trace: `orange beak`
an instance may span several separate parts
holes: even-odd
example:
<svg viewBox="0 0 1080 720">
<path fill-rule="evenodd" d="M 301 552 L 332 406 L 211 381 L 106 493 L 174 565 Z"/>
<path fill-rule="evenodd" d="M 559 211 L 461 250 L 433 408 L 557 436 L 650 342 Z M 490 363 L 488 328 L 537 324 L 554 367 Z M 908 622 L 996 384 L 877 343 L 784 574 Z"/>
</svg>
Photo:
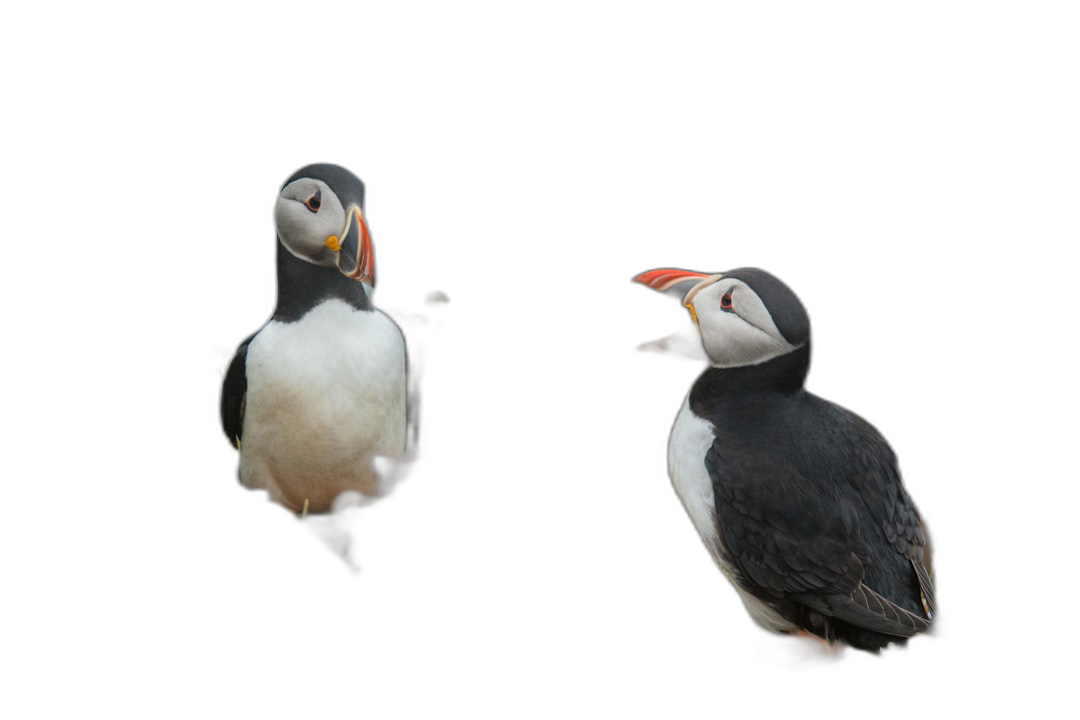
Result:
<svg viewBox="0 0 1080 720">
<path fill-rule="evenodd" d="M 692 302 L 692 297 L 703 281 L 718 277 L 719 276 L 693 271 L 668 268 L 662 268 L 645 272 L 635 277 L 634 281 L 642 283 L 659 292 L 665 292 L 681 283 L 685 283 L 684 287 L 673 290 L 683 296 L 683 304 L 690 312 L 695 323 L 699 324 L 697 314 Z"/>
<path fill-rule="evenodd" d="M 371 287 L 375 287 L 375 267 L 372 241 L 360 208 L 354 205 L 348 209 L 345 229 L 341 237 L 338 264 L 339 270 L 348 277 L 363 282 Z"/>
<path fill-rule="evenodd" d="M 634 281 L 676 300 L 682 302 L 694 287 L 714 276 L 687 270 L 651 270 L 635 277 Z M 640 345 L 639 350 L 645 352 L 671 356 L 696 362 L 705 361 L 708 357 L 701 342 L 701 334 L 696 324 L 670 337 Z"/>
</svg>

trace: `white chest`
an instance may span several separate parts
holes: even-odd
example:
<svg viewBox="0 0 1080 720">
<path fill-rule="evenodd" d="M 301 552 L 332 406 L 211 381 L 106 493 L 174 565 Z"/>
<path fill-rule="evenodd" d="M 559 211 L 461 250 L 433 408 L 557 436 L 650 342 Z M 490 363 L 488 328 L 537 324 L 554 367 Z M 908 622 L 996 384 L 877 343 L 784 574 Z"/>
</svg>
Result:
<svg viewBox="0 0 1080 720">
<path fill-rule="evenodd" d="M 737 589 L 747 609 L 756 622 L 771 630 L 790 633 L 795 627 L 760 600 L 745 591 L 736 580 L 737 572 L 725 559 L 715 520 L 715 501 L 712 481 L 705 466 L 705 456 L 715 440 L 712 425 L 689 410 L 689 395 L 674 424 L 669 441 L 668 464 L 670 477 L 676 492 L 699 534 L 716 561 Z"/>
<path fill-rule="evenodd" d="M 327 301 L 293 323 L 270 322 L 250 343 L 246 363 L 247 389 L 242 445 L 242 474 L 259 465 L 274 475 L 341 475 L 345 468 L 359 467 L 371 454 L 397 455 L 404 449 L 406 392 L 404 340 L 397 326 L 379 311 L 358 311 L 340 301 Z M 253 478 L 251 484 L 262 486 L 263 482 Z"/>
<path fill-rule="evenodd" d="M 715 557 L 717 549 L 717 534 L 715 524 L 714 496 L 712 483 L 705 466 L 705 457 L 714 440 L 711 424 L 696 415 L 690 410 L 688 396 L 677 417 L 670 436 L 668 450 L 668 472 L 675 490 L 697 531 Z"/>
</svg>

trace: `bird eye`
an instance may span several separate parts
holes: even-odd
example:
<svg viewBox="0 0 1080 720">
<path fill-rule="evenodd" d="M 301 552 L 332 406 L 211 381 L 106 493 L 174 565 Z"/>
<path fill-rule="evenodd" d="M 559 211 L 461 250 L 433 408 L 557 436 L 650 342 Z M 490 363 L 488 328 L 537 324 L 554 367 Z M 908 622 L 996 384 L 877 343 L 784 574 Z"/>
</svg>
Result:
<svg viewBox="0 0 1080 720">
<path fill-rule="evenodd" d="M 732 297 L 732 290 L 728 290 L 721 298 L 721 309 L 728 312 L 733 312 Z"/>
<path fill-rule="evenodd" d="M 317 213 L 321 206 L 321 190 L 317 190 L 304 204 L 313 213 Z"/>
</svg>

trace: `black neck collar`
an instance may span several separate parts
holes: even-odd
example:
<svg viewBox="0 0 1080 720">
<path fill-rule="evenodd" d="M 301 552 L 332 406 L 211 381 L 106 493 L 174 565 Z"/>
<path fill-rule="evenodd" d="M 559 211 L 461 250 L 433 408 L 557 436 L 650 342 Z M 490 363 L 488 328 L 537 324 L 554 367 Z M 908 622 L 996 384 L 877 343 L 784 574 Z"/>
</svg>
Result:
<svg viewBox="0 0 1080 720">
<path fill-rule="evenodd" d="M 372 306 L 362 283 L 344 276 L 336 267 L 318 266 L 295 257 L 278 241 L 277 246 L 277 267 L 278 297 L 273 319 L 280 322 L 294 322 L 323 301 L 330 299 L 339 299 L 360 310 L 370 310 Z"/>
<path fill-rule="evenodd" d="M 760 398 L 762 394 L 791 395 L 801 390 L 809 368 L 810 346 L 808 342 L 800 347 L 786 354 L 760 364 L 733 368 L 723 368 L 711 367 L 700 376 L 691 390 L 690 399 L 691 406 L 700 417 L 708 416 L 708 409 L 723 404 L 738 402 L 749 397 Z"/>
</svg>

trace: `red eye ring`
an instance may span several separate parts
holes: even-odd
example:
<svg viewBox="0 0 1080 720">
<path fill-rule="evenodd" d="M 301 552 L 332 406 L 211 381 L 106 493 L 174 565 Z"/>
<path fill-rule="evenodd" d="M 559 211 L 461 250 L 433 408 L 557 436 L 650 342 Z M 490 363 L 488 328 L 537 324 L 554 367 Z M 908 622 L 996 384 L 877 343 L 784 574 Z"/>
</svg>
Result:
<svg viewBox="0 0 1080 720">
<path fill-rule="evenodd" d="M 733 312 L 732 297 L 732 290 L 728 290 L 721 298 L 721 309 L 728 312 Z"/>
<path fill-rule="evenodd" d="M 317 190 L 304 204 L 312 213 L 317 213 L 321 206 L 321 190 Z"/>
</svg>

